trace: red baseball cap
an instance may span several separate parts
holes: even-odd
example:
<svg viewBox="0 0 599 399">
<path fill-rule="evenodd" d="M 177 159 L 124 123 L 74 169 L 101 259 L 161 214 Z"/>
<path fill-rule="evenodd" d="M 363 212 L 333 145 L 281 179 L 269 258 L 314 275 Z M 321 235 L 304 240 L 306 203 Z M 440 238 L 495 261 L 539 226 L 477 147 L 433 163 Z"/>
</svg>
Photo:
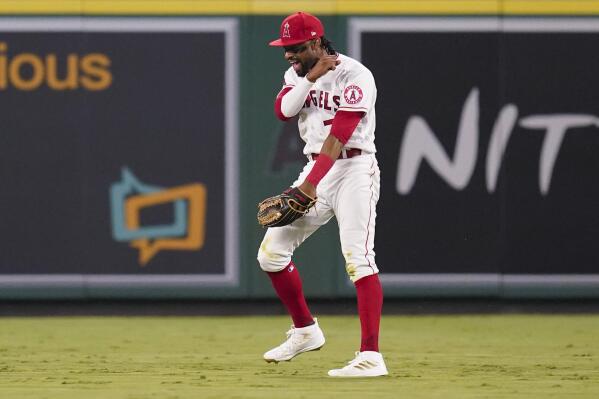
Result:
<svg viewBox="0 0 599 399">
<path fill-rule="evenodd" d="M 302 12 L 297 12 L 285 18 L 282 23 L 280 29 L 280 38 L 269 43 L 270 46 L 289 46 L 307 41 L 324 35 L 324 28 L 320 20 L 316 17 L 308 13 Z"/>
</svg>

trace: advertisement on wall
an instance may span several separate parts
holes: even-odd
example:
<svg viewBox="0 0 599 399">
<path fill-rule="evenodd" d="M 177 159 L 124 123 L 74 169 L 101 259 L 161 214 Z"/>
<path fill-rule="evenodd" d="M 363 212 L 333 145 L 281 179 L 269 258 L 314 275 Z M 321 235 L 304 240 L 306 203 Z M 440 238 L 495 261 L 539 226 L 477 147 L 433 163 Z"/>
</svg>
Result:
<svg viewBox="0 0 599 399">
<path fill-rule="evenodd" d="M 0 283 L 12 287 L 33 282 L 88 287 L 107 285 L 193 287 L 207 285 L 237 286 L 238 282 L 237 207 L 237 97 L 237 20 L 232 18 L 47 18 L 6 18 L 0 25 L 0 118 L 2 162 L 0 177 L 2 184 L 0 237 L 5 241 L 0 256 Z"/>
<path fill-rule="evenodd" d="M 599 110 L 597 103 L 599 57 L 595 50 L 599 45 L 599 20 L 563 18 L 424 18 L 351 18 L 349 25 L 350 54 L 359 59 L 374 72 L 378 90 L 376 142 L 382 177 L 375 248 L 386 284 L 438 284 L 484 287 L 495 290 L 522 283 L 599 285 L 599 254 L 596 242 L 599 232 L 597 172 L 599 168 Z"/>
</svg>

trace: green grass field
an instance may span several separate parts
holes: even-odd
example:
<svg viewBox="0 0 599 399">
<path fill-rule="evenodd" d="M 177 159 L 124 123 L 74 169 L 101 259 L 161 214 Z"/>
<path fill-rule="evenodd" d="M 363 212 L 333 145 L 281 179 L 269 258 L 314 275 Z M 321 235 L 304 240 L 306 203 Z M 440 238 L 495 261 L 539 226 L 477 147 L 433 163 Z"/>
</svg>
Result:
<svg viewBox="0 0 599 399">
<path fill-rule="evenodd" d="M 384 316 L 381 345 L 391 376 L 372 379 L 335 379 L 325 376 L 328 369 L 338 367 L 352 358 L 359 338 L 358 318 L 341 316 L 321 316 L 319 320 L 328 342 L 322 350 L 301 355 L 290 362 L 269 365 L 261 359 L 263 351 L 281 342 L 289 323 L 287 317 L 122 317 L 0 318 L 0 398 L 56 398 L 67 399 L 111 398 L 261 398 L 512 398 L 599 398 L 599 316 L 498 315 L 494 316 Z"/>
</svg>

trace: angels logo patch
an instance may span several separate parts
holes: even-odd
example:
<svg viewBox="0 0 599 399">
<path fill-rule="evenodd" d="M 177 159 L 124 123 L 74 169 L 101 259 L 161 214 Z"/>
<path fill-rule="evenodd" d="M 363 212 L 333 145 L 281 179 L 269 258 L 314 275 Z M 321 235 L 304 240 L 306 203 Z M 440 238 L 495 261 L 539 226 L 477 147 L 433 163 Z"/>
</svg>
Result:
<svg viewBox="0 0 599 399">
<path fill-rule="evenodd" d="M 351 85 L 346 87 L 344 91 L 344 95 L 345 101 L 349 104 L 356 104 L 360 102 L 361 101 L 363 97 L 363 93 L 360 87 L 355 85 Z"/>
<path fill-rule="evenodd" d="M 291 38 L 290 33 L 290 26 L 288 22 L 286 24 L 285 22 L 284 29 L 282 35 L 283 38 Z"/>
</svg>

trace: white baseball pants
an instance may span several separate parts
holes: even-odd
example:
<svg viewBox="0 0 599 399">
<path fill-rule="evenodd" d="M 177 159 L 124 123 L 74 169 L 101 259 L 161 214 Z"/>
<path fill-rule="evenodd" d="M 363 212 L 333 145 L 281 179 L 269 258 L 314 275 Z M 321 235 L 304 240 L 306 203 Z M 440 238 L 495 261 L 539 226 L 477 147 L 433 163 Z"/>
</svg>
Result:
<svg viewBox="0 0 599 399">
<path fill-rule="evenodd" d="M 268 272 L 277 272 L 289 265 L 293 253 L 309 236 L 335 216 L 339 226 L 341 249 L 346 263 L 345 268 L 353 283 L 363 277 L 378 273 L 378 269 L 375 262 L 374 242 L 375 232 L 376 208 L 380 190 L 380 173 L 375 154 L 364 154 L 353 158 L 337 160 L 319 184 L 317 188 L 318 202 L 307 214 L 290 225 L 268 229 L 260 246 L 257 257 L 261 268 Z M 315 161 L 309 161 L 293 185 L 298 186 L 303 182 L 313 166 Z"/>
</svg>

